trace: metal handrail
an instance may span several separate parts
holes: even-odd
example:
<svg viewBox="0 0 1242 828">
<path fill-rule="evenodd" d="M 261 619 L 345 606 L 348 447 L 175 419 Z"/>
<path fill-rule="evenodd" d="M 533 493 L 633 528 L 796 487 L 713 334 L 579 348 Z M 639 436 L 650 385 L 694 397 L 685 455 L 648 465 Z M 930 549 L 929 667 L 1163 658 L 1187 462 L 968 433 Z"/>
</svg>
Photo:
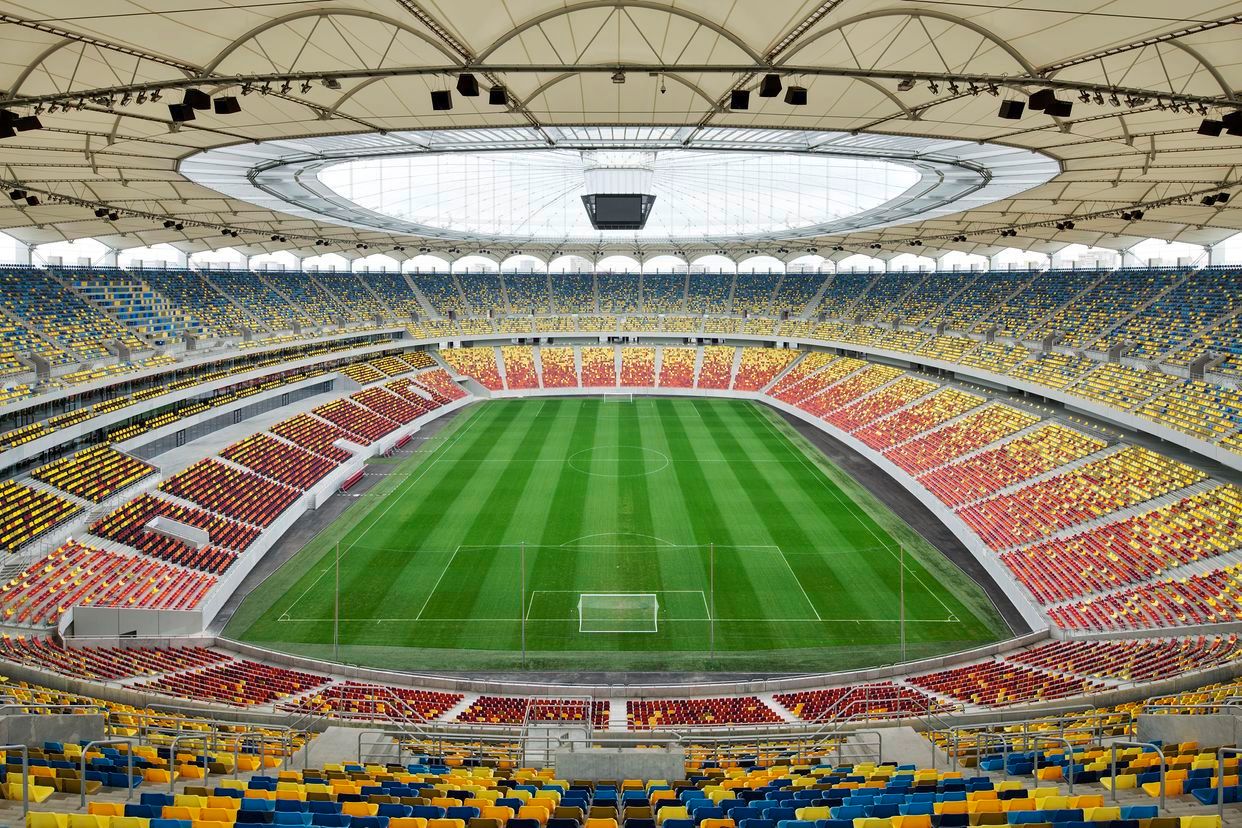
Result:
<svg viewBox="0 0 1242 828">
<path fill-rule="evenodd" d="M 110 745 L 118 745 L 123 744 L 127 746 L 127 800 L 132 800 L 133 789 L 134 749 L 137 744 L 133 738 L 111 738 L 113 739 L 93 740 L 82 747 L 81 762 L 80 808 L 85 808 L 87 795 L 86 775 L 87 755 L 91 748 Z"/>
<path fill-rule="evenodd" d="M 238 761 L 240 756 L 240 748 L 245 737 L 252 736 L 257 736 L 260 740 L 260 768 L 262 765 L 263 747 L 269 735 L 261 731 L 253 730 L 249 730 L 234 734 L 233 751 L 233 779 L 239 779 Z"/>
<path fill-rule="evenodd" d="M 1153 742 L 1129 742 L 1123 741 L 1112 743 L 1110 751 L 1111 798 L 1114 803 L 1117 799 L 1117 774 L 1116 763 L 1117 749 L 1121 747 L 1142 748 L 1140 749 L 1150 748 L 1160 757 L 1160 788 L 1159 807 L 1161 811 L 1167 810 L 1166 805 L 1166 790 L 1167 764 L 1163 751 L 1159 745 Z"/>
<path fill-rule="evenodd" d="M 13 744 L 15 745 L 0 745 L 0 750 L 6 751 L 13 750 L 17 750 L 21 751 L 22 795 L 22 813 L 24 818 L 29 813 L 29 746 Z M 86 781 L 83 779 L 83 786 Z"/>
<path fill-rule="evenodd" d="M 171 768 L 169 775 L 169 793 L 173 792 L 176 773 L 176 745 L 183 740 L 201 740 L 203 744 L 203 754 L 204 782 L 209 777 L 210 771 L 209 749 L 208 744 L 209 738 L 214 740 L 214 733 L 194 733 L 174 736 L 169 747 L 169 760 Z"/>
<path fill-rule="evenodd" d="M 1226 754 L 1242 755 L 1242 748 L 1234 747 L 1220 747 L 1217 751 L 1217 804 L 1218 818 L 1223 824 L 1224 818 L 1224 763 Z"/>
<path fill-rule="evenodd" d="M 1033 769 L 1033 776 L 1038 777 L 1040 750 L 1038 746 L 1038 741 L 1049 741 L 1064 744 L 1068 763 L 1068 792 L 1071 797 L 1074 793 L 1074 752 L 1073 747 L 1069 740 L 1063 737 L 1041 735 L 1032 736 L 1036 743 L 1033 749 L 1034 758 Z"/>
</svg>

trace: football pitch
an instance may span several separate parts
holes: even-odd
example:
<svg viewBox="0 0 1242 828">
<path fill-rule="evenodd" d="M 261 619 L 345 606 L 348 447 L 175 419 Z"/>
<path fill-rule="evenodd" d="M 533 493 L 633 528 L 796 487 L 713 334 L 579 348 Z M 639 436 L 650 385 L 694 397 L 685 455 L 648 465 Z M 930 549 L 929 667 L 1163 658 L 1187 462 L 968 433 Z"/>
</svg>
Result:
<svg viewBox="0 0 1242 828">
<path fill-rule="evenodd" d="M 802 672 L 880 665 L 900 660 L 903 584 L 905 653 L 908 660 L 963 649 L 1007 637 L 1008 629 L 981 589 L 910 527 L 822 455 L 772 410 L 758 403 L 724 399 L 622 397 L 495 400 L 471 406 L 409 456 L 373 462 L 397 464 L 387 476 L 246 597 L 226 628 L 224 636 L 283 651 L 365 665 L 408 670 L 709 670 Z"/>
</svg>

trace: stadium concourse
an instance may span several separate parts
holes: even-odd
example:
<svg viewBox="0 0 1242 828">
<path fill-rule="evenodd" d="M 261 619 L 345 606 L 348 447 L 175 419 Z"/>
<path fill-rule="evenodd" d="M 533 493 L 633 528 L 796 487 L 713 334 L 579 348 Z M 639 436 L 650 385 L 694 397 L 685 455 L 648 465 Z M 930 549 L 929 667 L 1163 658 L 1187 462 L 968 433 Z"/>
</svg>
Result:
<svg viewBox="0 0 1242 828">
<path fill-rule="evenodd" d="M 0 666 L 0 824 L 45 828 L 944 828 L 1218 828 L 1242 818 L 1238 725 L 1242 696 L 1242 114 L 1238 2 L 885 0 L 574 0 L 227 2 L 0 3 Z"/>
</svg>

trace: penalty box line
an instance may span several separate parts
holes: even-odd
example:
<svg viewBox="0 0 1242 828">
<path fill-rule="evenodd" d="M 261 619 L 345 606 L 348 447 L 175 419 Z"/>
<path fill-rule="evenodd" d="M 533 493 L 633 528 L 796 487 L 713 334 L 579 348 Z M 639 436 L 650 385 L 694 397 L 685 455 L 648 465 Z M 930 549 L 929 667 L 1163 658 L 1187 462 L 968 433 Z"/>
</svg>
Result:
<svg viewBox="0 0 1242 828">
<path fill-rule="evenodd" d="M 703 602 L 705 613 L 704 618 L 666 618 L 665 621 L 706 621 L 711 620 L 710 609 L 704 590 L 686 589 L 671 589 L 667 590 L 637 590 L 629 593 L 619 592 L 610 592 L 606 594 L 615 595 L 649 595 L 682 594 L 698 594 Z M 525 610 L 525 618 L 511 619 L 518 621 L 531 621 L 533 609 L 537 594 L 604 594 L 582 589 L 531 590 L 531 597 Z M 557 620 L 561 619 L 532 618 L 536 621 Z"/>
</svg>

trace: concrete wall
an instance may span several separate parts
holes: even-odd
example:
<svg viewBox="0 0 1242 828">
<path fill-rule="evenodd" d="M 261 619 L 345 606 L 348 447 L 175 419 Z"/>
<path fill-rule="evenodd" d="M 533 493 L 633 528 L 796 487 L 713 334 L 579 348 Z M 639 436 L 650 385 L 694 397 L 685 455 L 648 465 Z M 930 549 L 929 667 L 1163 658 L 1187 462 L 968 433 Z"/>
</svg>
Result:
<svg viewBox="0 0 1242 828">
<path fill-rule="evenodd" d="M 1136 741 L 1157 741 L 1166 744 L 1175 744 L 1185 742 L 1197 742 L 1202 748 L 1228 746 L 1236 746 L 1242 733 L 1242 709 L 1229 713 L 1194 715 L 1142 714 L 1138 716 Z"/>
<path fill-rule="evenodd" d="M 30 746 L 41 746 L 45 741 L 64 742 L 92 741 L 105 738 L 105 715 L 92 713 L 68 715 L 17 714 L 0 714 L 0 744 L 22 744 Z"/>
<path fill-rule="evenodd" d="M 637 779 L 658 779 L 670 781 L 685 779 L 685 750 L 681 748 L 583 748 L 557 751 L 555 755 L 555 767 L 557 778 L 565 779 L 610 780 Z"/>
</svg>

